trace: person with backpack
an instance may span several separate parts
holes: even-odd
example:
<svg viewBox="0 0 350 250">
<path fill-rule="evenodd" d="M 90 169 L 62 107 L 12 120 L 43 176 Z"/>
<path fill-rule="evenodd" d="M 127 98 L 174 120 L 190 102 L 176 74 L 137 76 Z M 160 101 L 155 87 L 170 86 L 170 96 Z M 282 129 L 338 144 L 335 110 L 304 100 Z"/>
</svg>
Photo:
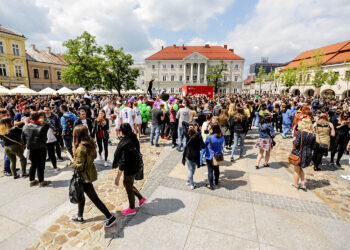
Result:
<svg viewBox="0 0 350 250">
<path fill-rule="evenodd" d="M 135 177 L 140 167 L 140 144 L 129 123 L 124 123 L 120 125 L 120 130 L 123 138 L 121 139 L 115 152 L 112 168 L 119 168 L 118 173 L 115 179 L 115 185 L 119 186 L 120 179 L 122 174 L 124 174 L 123 184 L 127 193 L 129 203 L 129 207 L 120 212 L 125 216 L 132 215 L 136 214 L 135 201 L 135 195 L 138 199 L 140 208 L 146 201 L 146 200 L 136 188 L 134 184 Z"/>
<path fill-rule="evenodd" d="M 60 106 L 60 110 L 63 114 L 61 118 L 62 132 L 62 136 L 67 150 L 73 157 L 72 144 L 73 138 L 73 134 L 74 124 L 77 119 L 77 116 L 71 112 L 68 112 L 68 108 L 67 105 L 64 104 Z"/>
<path fill-rule="evenodd" d="M 234 135 L 234 143 L 231 154 L 231 162 L 234 162 L 234 153 L 236 148 L 238 144 L 238 140 L 240 140 L 240 158 L 242 158 L 244 153 L 244 143 L 245 137 L 248 131 L 249 125 L 249 121 L 247 117 L 244 113 L 243 107 L 238 106 L 236 112 L 238 112 L 234 115 L 233 120 L 233 126 L 232 124 Z"/>
</svg>

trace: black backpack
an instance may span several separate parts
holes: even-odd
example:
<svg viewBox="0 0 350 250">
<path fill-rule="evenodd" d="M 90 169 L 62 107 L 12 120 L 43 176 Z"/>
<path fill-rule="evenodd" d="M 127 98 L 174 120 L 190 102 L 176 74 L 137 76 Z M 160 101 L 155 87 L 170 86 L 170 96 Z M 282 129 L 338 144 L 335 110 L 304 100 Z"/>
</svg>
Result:
<svg viewBox="0 0 350 250">
<path fill-rule="evenodd" d="M 66 121 L 66 130 L 65 135 L 73 135 L 74 124 L 74 120 L 72 118 L 65 116 L 64 117 Z"/>
</svg>

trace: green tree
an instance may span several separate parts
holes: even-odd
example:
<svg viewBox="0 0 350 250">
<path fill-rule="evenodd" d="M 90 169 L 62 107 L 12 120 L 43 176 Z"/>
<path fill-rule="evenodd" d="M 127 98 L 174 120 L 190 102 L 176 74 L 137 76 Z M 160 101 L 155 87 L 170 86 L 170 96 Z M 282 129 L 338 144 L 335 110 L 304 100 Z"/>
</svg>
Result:
<svg viewBox="0 0 350 250">
<path fill-rule="evenodd" d="M 283 74 L 283 82 L 286 87 L 291 87 L 295 85 L 296 85 L 297 79 L 297 73 L 294 69 L 288 68 L 290 69 L 285 70 Z"/>
<path fill-rule="evenodd" d="M 315 95 L 319 95 L 320 93 L 320 88 L 325 84 L 328 77 L 328 73 L 324 71 L 324 70 L 321 66 L 323 62 L 324 52 L 323 50 L 317 50 L 313 53 L 312 60 L 312 64 L 314 71 L 314 76 L 312 81 L 312 85 L 316 88 Z"/>
<path fill-rule="evenodd" d="M 135 89 L 135 84 L 134 84 L 136 80 L 139 75 L 139 71 L 137 68 L 133 68 L 129 67 L 135 63 L 130 54 L 125 54 L 122 48 L 118 49 L 114 49 L 112 45 L 106 45 L 103 51 L 105 61 L 101 64 L 100 71 L 103 78 L 103 84 L 102 82 L 103 87 L 109 90 L 116 89 L 119 95 L 122 89 L 128 90 L 131 89 Z"/>
<path fill-rule="evenodd" d="M 256 81 L 259 85 L 259 93 L 261 93 L 261 85 L 264 80 L 265 80 L 266 74 L 266 73 L 263 67 L 261 66 L 260 66 L 258 74 L 255 80 L 255 83 Z"/>
<path fill-rule="evenodd" d="M 339 78 L 339 73 L 334 72 L 333 70 L 329 70 L 327 74 L 327 78 L 326 80 L 327 84 L 332 86 L 336 84 Z"/>
<path fill-rule="evenodd" d="M 101 54 L 102 48 L 97 45 L 96 41 L 94 36 L 85 31 L 82 35 L 74 39 L 70 39 L 64 42 L 63 46 L 67 48 L 66 54 L 63 54 L 63 58 L 68 65 L 63 73 L 63 78 L 65 82 L 72 84 L 84 86 L 89 88 L 93 87 L 97 84 L 101 83 L 100 67 L 103 60 L 100 54 Z"/>
<path fill-rule="evenodd" d="M 350 74 L 350 64 L 348 64 L 347 63 L 346 59 L 344 62 L 345 67 L 347 65 L 347 67 L 345 71 L 344 78 L 342 80 L 346 81 L 347 85 L 346 92 L 346 97 L 349 97 L 349 93 L 350 89 L 349 91 Z"/>
<path fill-rule="evenodd" d="M 229 82 L 228 81 L 224 81 L 223 76 L 223 72 L 227 70 L 227 64 L 222 61 L 221 59 L 220 64 L 216 65 L 213 65 L 209 66 L 207 75 L 206 75 L 208 82 L 209 85 L 214 86 L 214 90 L 216 94 L 217 93 L 219 88 L 222 87 L 226 86 Z"/>
</svg>

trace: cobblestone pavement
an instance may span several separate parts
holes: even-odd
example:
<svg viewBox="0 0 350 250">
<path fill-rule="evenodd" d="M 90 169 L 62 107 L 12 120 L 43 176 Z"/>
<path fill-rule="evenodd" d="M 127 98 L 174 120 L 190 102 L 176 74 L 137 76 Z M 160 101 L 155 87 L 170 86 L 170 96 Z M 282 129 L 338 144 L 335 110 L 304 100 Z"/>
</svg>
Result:
<svg viewBox="0 0 350 250">
<path fill-rule="evenodd" d="M 350 223 L 350 182 L 340 177 L 343 174 L 350 174 L 350 167 L 348 164 L 348 155 L 343 155 L 342 168 L 333 167 L 327 166 L 330 159 L 330 153 L 327 158 L 323 160 L 322 171 L 314 171 L 312 166 L 305 168 L 305 177 L 307 180 L 306 187 L 314 193 L 338 214 Z M 292 139 L 284 139 L 280 136 L 276 136 L 276 141 L 278 146 L 272 152 L 272 157 L 282 165 L 290 172 L 293 173 L 293 168 L 287 161 L 287 159 L 292 147 Z"/>
<path fill-rule="evenodd" d="M 105 232 L 103 225 L 105 218 L 101 213 L 87 197 L 84 213 L 85 224 L 78 224 L 70 221 L 70 217 L 76 215 L 77 207 L 69 211 L 64 215 L 57 219 L 55 223 L 49 227 L 47 231 L 40 236 L 40 239 L 37 240 L 30 246 L 26 249 L 104 249 L 109 244 L 111 235 L 116 232 L 123 222 L 123 217 L 119 212 L 127 207 L 127 197 L 126 192 L 122 184 L 118 187 L 114 186 L 114 181 L 116 174 L 116 170 L 111 170 L 104 176 L 100 177 L 94 184 L 95 189 L 98 195 L 112 213 L 116 214 L 118 219 L 117 228 L 112 228 L 110 232 Z M 169 142 L 161 139 L 160 147 L 153 147 L 149 145 L 148 137 L 144 137 L 140 139 L 141 145 L 141 150 L 143 154 L 143 158 L 145 167 L 144 172 L 145 177 L 142 181 L 138 181 L 134 184 L 139 190 L 142 188 L 155 163 L 159 158 L 164 147 L 164 144 Z"/>
</svg>

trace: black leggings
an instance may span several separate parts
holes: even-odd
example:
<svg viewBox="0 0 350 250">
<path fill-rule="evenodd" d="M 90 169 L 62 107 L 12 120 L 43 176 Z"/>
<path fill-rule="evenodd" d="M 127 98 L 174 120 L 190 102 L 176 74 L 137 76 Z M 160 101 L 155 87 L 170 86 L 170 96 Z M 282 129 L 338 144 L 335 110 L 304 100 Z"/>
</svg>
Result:
<svg viewBox="0 0 350 250">
<path fill-rule="evenodd" d="M 177 137 L 177 123 L 175 122 L 170 122 L 171 133 L 172 139 L 172 145 L 177 145 L 176 141 Z"/>
<path fill-rule="evenodd" d="M 141 126 L 141 134 L 146 135 L 147 122 L 145 123 L 143 122 Z"/>
<path fill-rule="evenodd" d="M 336 163 L 339 163 L 346 149 L 347 143 L 348 143 L 348 139 L 347 135 L 343 135 L 339 134 L 340 135 L 336 135 L 335 141 L 333 141 L 333 146 L 330 148 L 332 148 L 331 155 L 331 162 L 334 162 L 334 158 L 337 151 L 338 153 Z"/>
<path fill-rule="evenodd" d="M 57 167 L 57 161 L 55 153 L 55 150 L 56 142 L 51 142 L 53 143 L 47 143 L 47 148 L 48 156 L 52 164 L 54 169 L 58 168 Z"/>
<path fill-rule="evenodd" d="M 105 216 L 108 219 L 112 216 L 108 209 L 107 208 L 104 204 L 99 198 L 96 192 L 92 183 L 83 183 L 82 186 L 83 186 L 84 192 L 94 204 Z M 82 202 L 78 204 L 78 217 L 83 217 L 85 202 L 85 196 L 83 196 L 84 198 Z"/>
<path fill-rule="evenodd" d="M 329 149 L 324 149 L 320 148 L 317 144 L 317 147 L 314 152 L 313 157 L 314 167 L 317 168 L 318 168 L 321 163 L 322 163 L 322 159 L 324 155 L 327 156 L 328 150 Z"/>
<path fill-rule="evenodd" d="M 46 148 L 40 148 L 38 149 L 32 149 L 30 150 L 29 157 L 31 161 L 31 166 L 29 172 L 29 180 L 31 181 L 35 180 L 35 175 L 37 171 L 37 173 L 39 183 L 43 182 L 44 180 L 44 174 L 46 158 Z"/>
<path fill-rule="evenodd" d="M 149 93 L 151 99 L 152 97 L 152 89 L 149 88 L 147 91 L 147 93 Z"/>
<path fill-rule="evenodd" d="M 135 196 L 140 200 L 143 198 L 139 191 L 134 187 L 134 180 L 136 175 L 125 176 L 124 174 L 124 177 L 123 184 L 126 190 L 128 197 L 129 203 L 129 207 L 132 209 L 136 208 L 135 207 Z"/>
<path fill-rule="evenodd" d="M 108 138 L 106 139 L 101 138 L 97 138 L 97 142 L 99 153 L 100 156 L 103 150 L 104 147 L 105 158 L 105 161 L 107 161 L 108 157 Z"/>
</svg>

